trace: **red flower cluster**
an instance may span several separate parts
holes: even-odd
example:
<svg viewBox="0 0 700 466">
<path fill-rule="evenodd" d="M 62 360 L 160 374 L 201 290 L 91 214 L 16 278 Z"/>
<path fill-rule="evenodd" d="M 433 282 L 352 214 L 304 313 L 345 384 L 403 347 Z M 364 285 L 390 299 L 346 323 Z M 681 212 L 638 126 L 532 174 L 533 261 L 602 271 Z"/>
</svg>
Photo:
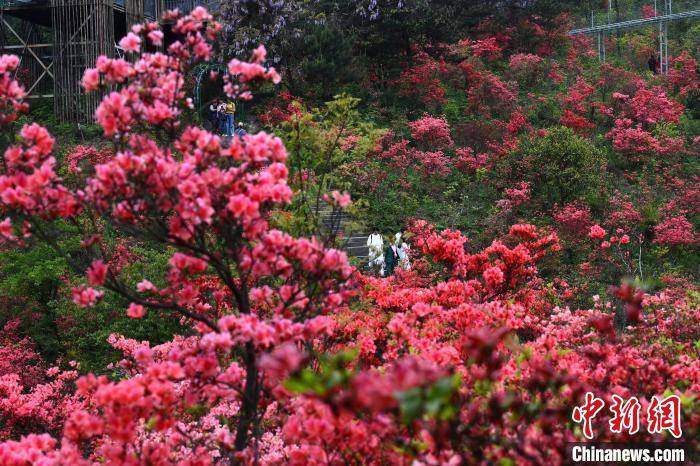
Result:
<svg viewBox="0 0 700 466">
<path fill-rule="evenodd" d="M 98 149 L 94 147 L 81 145 L 77 145 L 71 149 L 66 158 L 66 164 L 69 171 L 73 174 L 81 174 L 84 168 L 94 169 L 94 166 L 101 164 L 105 162 L 114 155 L 109 148 Z M 87 167 L 81 167 L 81 165 L 87 165 Z"/>
<path fill-rule="evenodd" d="M 571 235 L 580 237 L 588 233 L 591 226 L 592 217 L 589 207 L 576 202 L 572 202 L 560 208 L 556 208 L 553 216 L 557 223 L 561 226 L 563 231 Z"/>
<path fill-rule="evenodd" d="M 689 245 L 693 244 L 697 241 L 693 226 L 684 215 L 679 215 L 666 218 L 654 228 L 655 237 L 654 242 L 659 244 L 672 246 Z"/>
<path fill-rule="evenodd" d="M 620 152 L 634 156 L 653 153 L 668 154 L 680 151 L 684 145 L 684 141 L 677 137 L 654 134 L 653 130 L 659 123 L 678 123 L 684 109 L 683 105 L 666 95 L 661 87 L 654 87 L 649 90 L 642 85 L 632 97 L 619 93 L 613 95 L 619 109 L 613 128 L 606 136 L 613 141 L 613 147 Z"/>
<path fill-rule="evenodd" d="M 27 93 L 18 82 L 12 77 L 19 65 L 19 58 L 12 55 L 2 55 L 0 59 L 0 125 L 5 125 L 16 120 L 19 113 L 24 112 L 28 109 L 27 103 L 22 102 Z"/>
<path fill-rule="evenodd" d="M 20 320 L 11 320 L 3 327 L 0 339 L 0 414 L 3 420 L 0 432 L 0 438 L 14 437 L 33 431 L 59 432 L 68 415 L 75 410 L 83 408 L 83 400 L 72 393 L 72 385 L 78 374 L 76 370 L 63 371 L 55 367 L 49 367 L 44 364 L 41 356 L 37 353 L 31 340 L 19 337 Z"/>
<path fill-rule="evenodd" d="M 505 198 L 497 201 L 497 207 L 503 211 L 509 211 L 518 206 L 530 200 L 531 191 L 530 188 L 530 183 L 526 182 L 521 182 L 515 187 L 505 189 Z"/>
<path fill-rule="evenodd" d="M 438 118 L 425 114 L 422 118 L 408 124 L 412 137 L 419 143 L 427 147 L 431 147 L 440 150 L 452 147 L 454 144 L 450 132 L 450 127 L 445 118 Z"/>
<path fill-rule="evenodd" d="M 414 60 L 416 64 L 405 69 L 401 74 L 399 79 L 391 83 L 399 88 L 399 93 L 403 96 L 416 99 L 416 95 L 428 108 L 434 108 L 446 103 L 445 90 L 442 84 L 441 79 L 446 72 L 446 65 L 444 60 L 431 57 L 425 50 L 416 50 Z"/>
<path fill-rule="evenodd" d="M 673 58 L 670 65 L 667 77 L 670 87 L 682 96 L 688 96 L 700 90 L 700 77 L 698 73 L 698 64 L 696 59 L 691 56 L 685 49 L 679 56 Z"/>
</svg>

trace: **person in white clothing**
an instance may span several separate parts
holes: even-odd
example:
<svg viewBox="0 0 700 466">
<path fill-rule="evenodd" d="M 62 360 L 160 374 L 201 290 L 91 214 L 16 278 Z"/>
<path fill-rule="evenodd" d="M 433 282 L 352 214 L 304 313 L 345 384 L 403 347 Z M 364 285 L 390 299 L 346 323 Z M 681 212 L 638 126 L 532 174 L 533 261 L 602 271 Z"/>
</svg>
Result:
<svg viewBox="0 0 700 466">
<path fill-rule="evenodd" d="M 400 246 L 397 249 L 397 253 L 399 260 L 399 266 L 404 270 L 410 270 L 411 267 L 410 262 L 409 254 L 410 248 L 405 242 L 401 242 Z"/>
<path fill-rule="evenodd" d="M 406 243 L 402 241 L 402 233 L 396 233 L 395 238 L 394 244 L 396 255 L 398 258 L 398 265 L 404 270 L 410 270 L 409 247 Z"/>
<path fill-rule="evenodd" d="M 383 238 L 381 234 L 375 231 L 367 238 L 368 256 L 368 266 L 371 272 L 376 273 L 380 273 L 383 268 L 384 260 L 383 254 L 384 244 Z"/>
</svg>

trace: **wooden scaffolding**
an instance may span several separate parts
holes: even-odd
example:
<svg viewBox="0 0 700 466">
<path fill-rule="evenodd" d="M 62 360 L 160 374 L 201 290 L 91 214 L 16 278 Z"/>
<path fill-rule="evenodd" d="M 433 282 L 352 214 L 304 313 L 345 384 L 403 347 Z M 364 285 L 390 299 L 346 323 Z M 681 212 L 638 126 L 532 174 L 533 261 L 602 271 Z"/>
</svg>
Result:
<svg viewBox="0 0 700 466">
<path fill-rule="evenodd" d="M 80 83 L 85 69 L 94 65 L 96 58 L 101 55 L 113 57 L 121 53 L 116 41 L 125 34 L 132 25 L 145 19 L 154 20 L 162 11 L 164 0 L 0 0 L 0 53 L 12 53 L 18 55 L 21 61 L 17 76 L 27 90 L 30 98 L 53 98 L 54 111 L 61 121 L 79 123 L 93 121 L 94 111 L 99 101 L 99 95 L 83 93 Z"/>
</svg>

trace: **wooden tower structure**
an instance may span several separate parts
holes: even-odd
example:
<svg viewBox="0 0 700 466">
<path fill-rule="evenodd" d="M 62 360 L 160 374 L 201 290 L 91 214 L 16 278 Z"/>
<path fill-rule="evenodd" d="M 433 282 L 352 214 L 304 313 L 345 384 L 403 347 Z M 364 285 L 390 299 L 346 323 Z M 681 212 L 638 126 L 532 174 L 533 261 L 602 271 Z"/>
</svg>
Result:
<svg viewBox="0 0 700 466">
<path fill-rule="evenodd" d="M 21 61 L 17 77 L 27 89 L 30 98 L 52 98 L 55 113 L 62 121 L 79 123 L 93 121 L 94 112 L 100 96 L 85 94 L 79 84 L 85 69 L 94 64 L 98 55 L 119 56 L 121 52 L 117 42 L 132 25 L 145 19 L 152 20 L 159 17 L 164 7 L 164 0 L 0 0 L 0 54 L 12 53 L 19 56 Z"/>
</svg>

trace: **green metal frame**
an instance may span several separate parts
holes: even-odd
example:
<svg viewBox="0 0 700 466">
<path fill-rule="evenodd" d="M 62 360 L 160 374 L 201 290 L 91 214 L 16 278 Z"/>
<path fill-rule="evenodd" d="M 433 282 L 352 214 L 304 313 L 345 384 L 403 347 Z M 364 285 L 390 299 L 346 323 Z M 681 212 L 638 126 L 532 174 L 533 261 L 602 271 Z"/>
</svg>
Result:
<svg viewBox="0 0 700 466">
<path fill-rule="evenodd" d="M 197 66 L 194 72 L 195 74 L 195 88 L 194 103 L 196 108 L 201 111 L 202 102 L 201 101 L 201 87 L 204 76 L 212 71 L 217 71 L 227 73 L 228 71 L 226 65 L 218 63 L 204 63 Z"/>
</svg>

